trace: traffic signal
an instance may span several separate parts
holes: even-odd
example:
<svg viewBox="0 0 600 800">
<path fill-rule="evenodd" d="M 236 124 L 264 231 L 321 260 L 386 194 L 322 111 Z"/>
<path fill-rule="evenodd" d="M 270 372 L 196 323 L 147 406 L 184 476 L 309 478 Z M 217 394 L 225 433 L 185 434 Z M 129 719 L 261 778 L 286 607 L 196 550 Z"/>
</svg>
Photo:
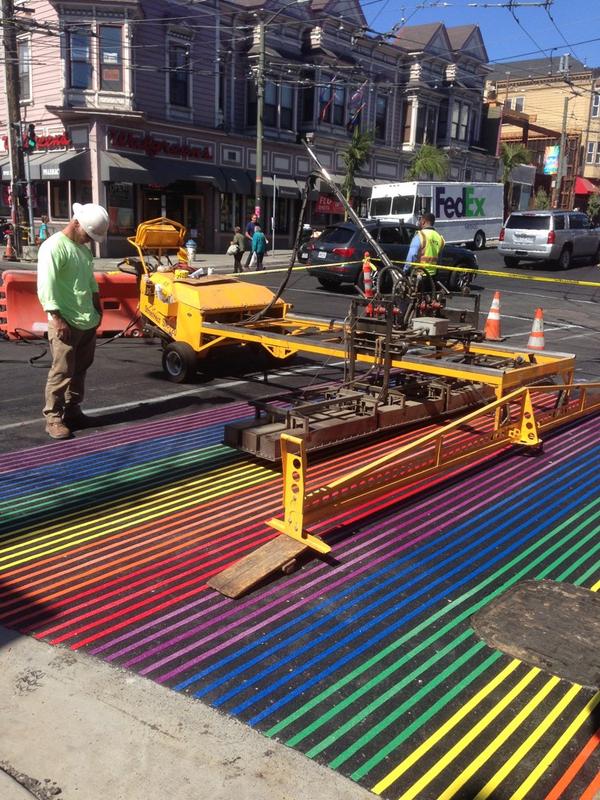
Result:
<svg viewBox="0 0 600 800">
<path fill-rule="evenodd" d="M 35 126 L 32 122 L 28 126 L 26 137 L 24 137 L 24 148 L 29 152 L 35 150 L 37 141 L 35 130 Z"/>
</svg>

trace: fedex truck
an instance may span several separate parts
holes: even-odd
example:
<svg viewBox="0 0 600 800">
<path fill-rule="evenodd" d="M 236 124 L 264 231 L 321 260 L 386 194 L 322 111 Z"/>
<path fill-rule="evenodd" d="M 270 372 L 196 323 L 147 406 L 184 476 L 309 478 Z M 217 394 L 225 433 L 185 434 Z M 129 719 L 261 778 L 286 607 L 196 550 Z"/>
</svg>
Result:
<svg viewBox="0 0 600 800">
<path fill-rule="evenodd" d="M 439 182 L 415 181 L 373 185 L 369 205 L 369 216 L 387 221 L 402 221 L 416 224 L 422 213 L 431 212 L 437 217 L 435 226 L 449 244 L 471 244 L 477 250 L 484 248 L 487 241 L 498 239 L 503 223 L 503 208 L 504 188 L 502 183 L 467 182 Z"/>
</svg>

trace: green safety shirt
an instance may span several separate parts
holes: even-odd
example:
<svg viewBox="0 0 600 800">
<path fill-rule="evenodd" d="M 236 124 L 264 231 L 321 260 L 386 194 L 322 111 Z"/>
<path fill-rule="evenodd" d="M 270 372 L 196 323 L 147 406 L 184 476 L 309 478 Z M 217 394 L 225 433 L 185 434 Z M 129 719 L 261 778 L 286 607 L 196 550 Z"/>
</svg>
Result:
<svg viewBox="0 0 600 800">
<path fill-rule="evenodd" d="M 93 302 L 93 294 L 98 293 L 99 289 L 93 273 L 93 255 L 87 246 L 77 244 L 61 232 L 57 232 L 43 242 L 38 251 L 37 278 L 38 297 L 43 308 L 46 312 L 57 311 L 70 326 L 82 330 L 88 330 L 97 327 L 101 318 Z"/>
<path fill-rule="evenodd" d="M 424 228 L 418 232 L 421 244 L 417 260 L 421 264 L 425 264 L 430 265 L 423 267 L 427 273 L 433 276 L 437 271 L 437 262 L 441 251 L 445 243 L 444 239 L 434 228 Z"/>
</svg>

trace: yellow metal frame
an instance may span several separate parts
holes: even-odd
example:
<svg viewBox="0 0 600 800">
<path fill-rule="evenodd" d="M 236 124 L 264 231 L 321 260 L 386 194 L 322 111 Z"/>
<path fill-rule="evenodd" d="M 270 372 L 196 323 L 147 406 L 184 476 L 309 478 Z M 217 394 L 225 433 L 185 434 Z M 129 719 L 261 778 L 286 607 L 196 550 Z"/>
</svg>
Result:
<svg viewBox="0 0 600 800">
<path fill-rule="evenodd" d="M 188 262 L 187 252 L 184 246 L 186 227 L 180 223 L 165 217 L 160 217 L 140 223 L 137 228 L 135 237 L 128 237 L 127 240 L 137 252 L 146 275 L 150 274 L 151 270 L 146 261 L 146 256 L 151 255 L 155 257 L 160 261 L 165 255 L 176 255 L 179 261 Z"/>
<path fill-rule="evenodd" d="M 273 528 L 324 554 L 332 548 L 308 532 L 310 527 L 377 496 L 466 464 L 494 451 L 514 445 L 537 447 L 541 444 L 540 433 L 600 410 L 600 383 L 545 386 L 523 387 L 449 424 L 391 452 L 311 492 L 305 493 L 307 465 L 303 440 L 286 434 L 281 436 L 281 448 L 284 467 L 283 480 L 283 519 L 274 518 L 266 522 Z M 458 430 L 468 425 L 474 441 L 459 443 L 451 440 Z M 487 417 L 490 424 L 477 430 L 471 426 Z M 551 394 L 557 395 L 552 408 L 544 400 Z"/>
</svg>

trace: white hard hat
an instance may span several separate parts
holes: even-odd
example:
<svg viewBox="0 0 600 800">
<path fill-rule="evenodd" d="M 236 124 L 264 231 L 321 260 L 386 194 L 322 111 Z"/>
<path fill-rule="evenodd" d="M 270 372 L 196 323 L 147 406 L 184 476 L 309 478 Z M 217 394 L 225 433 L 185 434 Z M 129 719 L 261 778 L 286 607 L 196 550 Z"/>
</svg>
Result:
<svg viewBox="0 0 600 800">
<path fill-rule="evenodd" d="M 107 212 L 102 206 L 91 203 L 83 204 L 73 203 L 73 213 L 74 217 L 89 237 L 95 241 L 99 242 L 103 241 L 106 237 L 109 225 L 109 217 Z"/>
</svg>

